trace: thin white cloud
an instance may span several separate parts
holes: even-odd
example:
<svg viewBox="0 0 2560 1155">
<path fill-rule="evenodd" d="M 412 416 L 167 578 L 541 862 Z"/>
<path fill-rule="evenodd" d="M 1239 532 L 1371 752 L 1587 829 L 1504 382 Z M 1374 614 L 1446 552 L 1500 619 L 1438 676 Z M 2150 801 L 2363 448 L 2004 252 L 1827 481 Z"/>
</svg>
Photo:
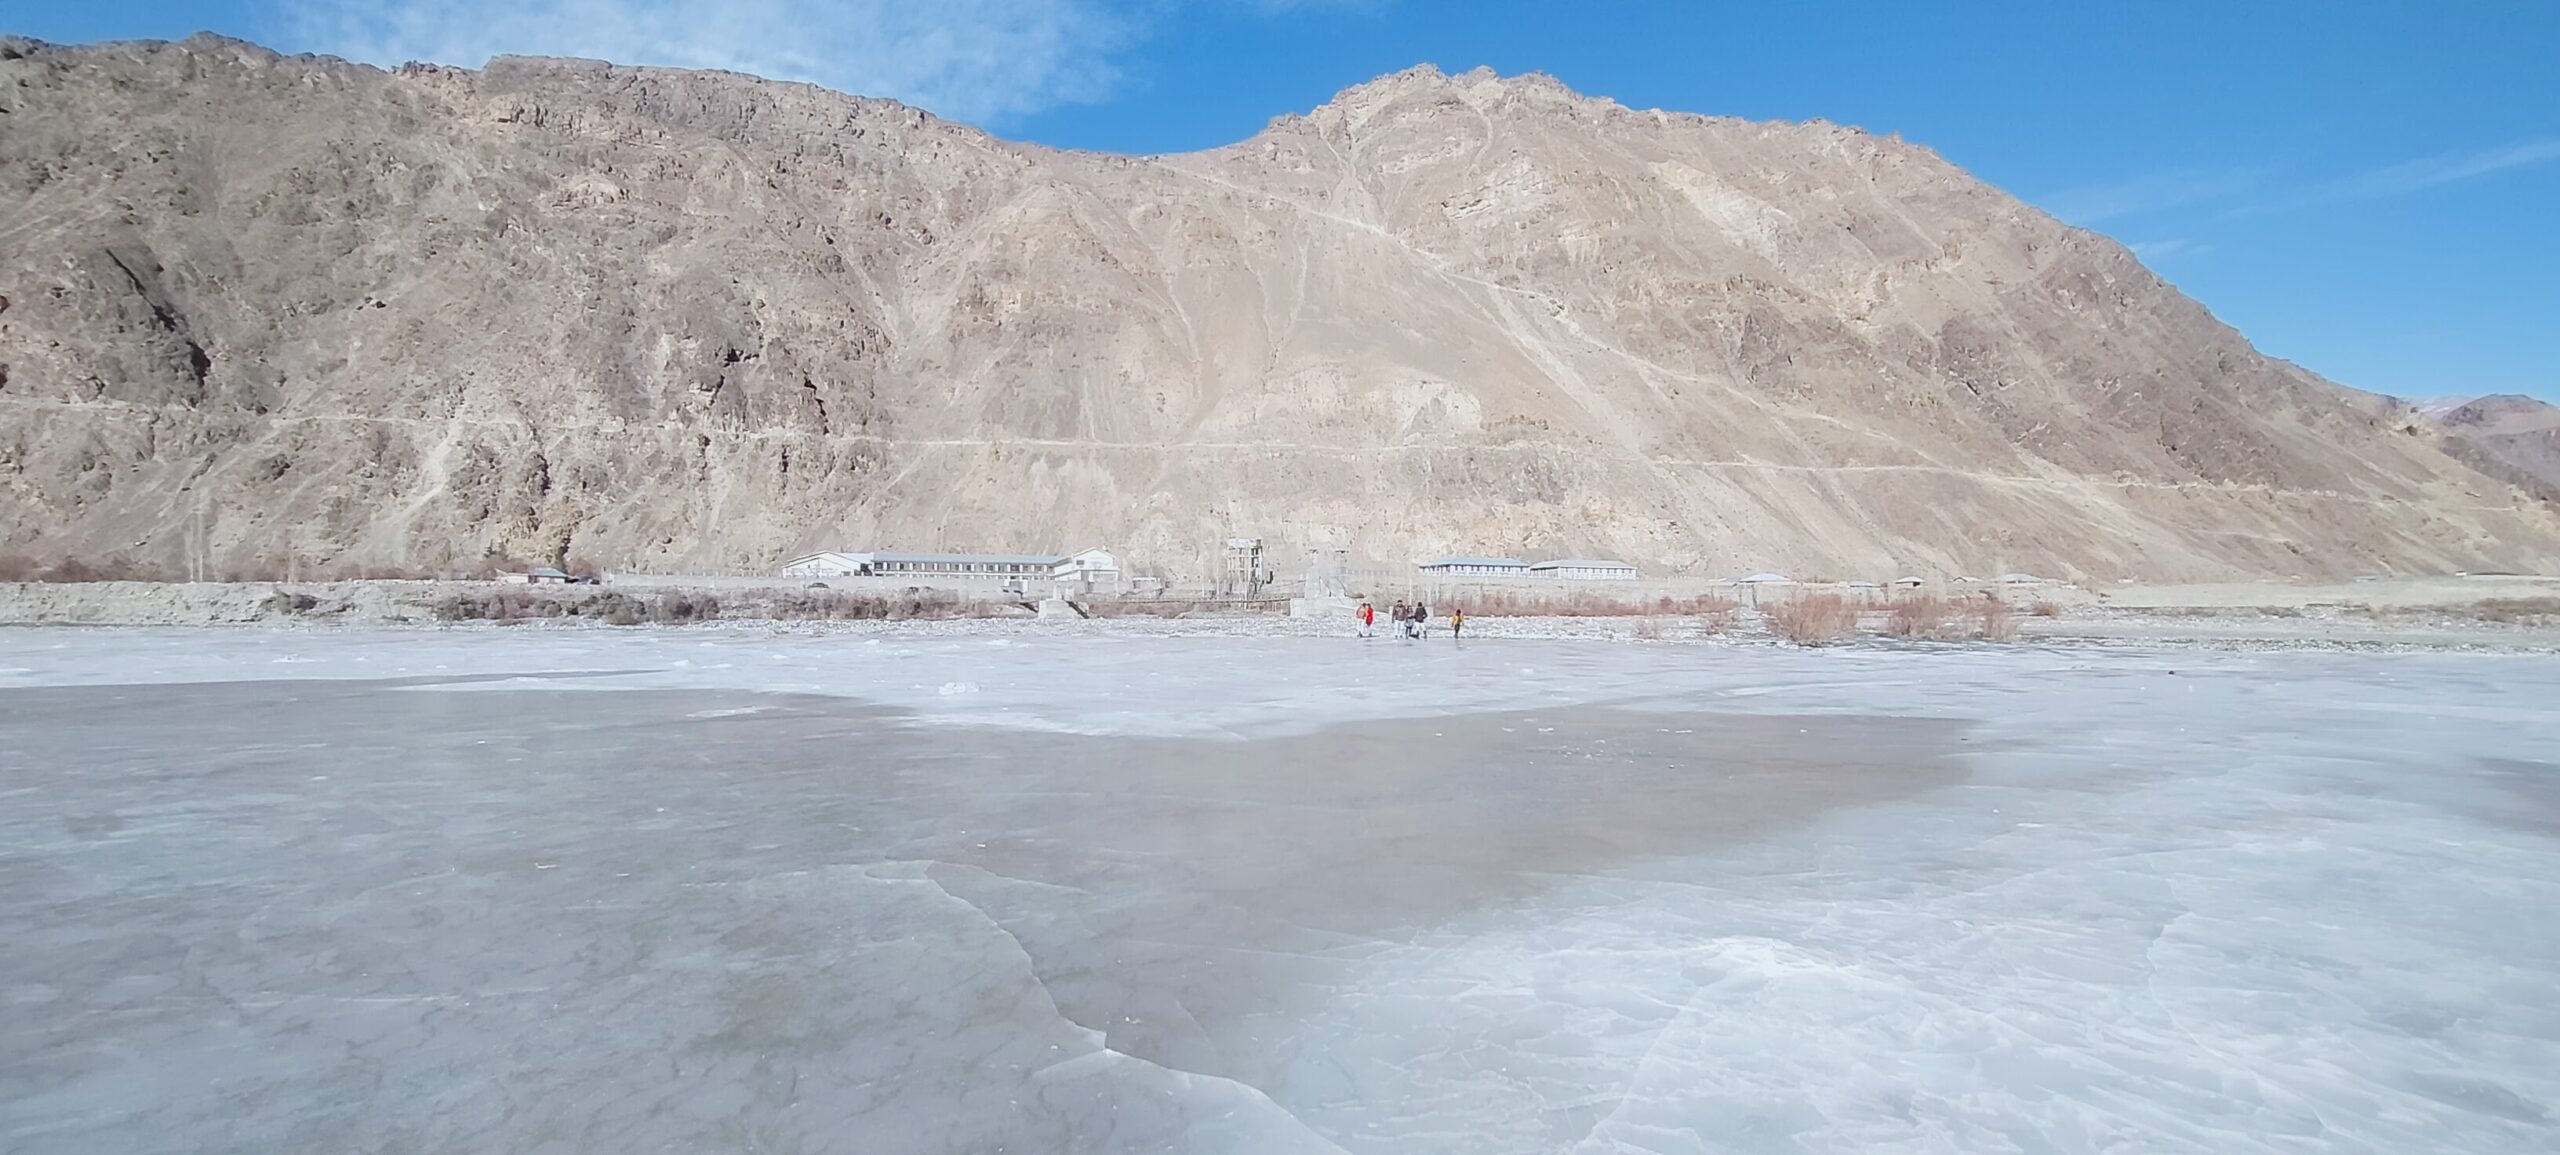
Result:
<svg viewBox="0 0 2560 1155">
<path fill-rule="evenodd" d="M 1120 80 L 1109 56 L 1134 30 L 1096 0 L 277 0 L 292 46 L 384 65 L 416 60 L 474 67 L 502 54 L 592 57 L 622 63 L 733 70 L 776 79 L 806 81 L 849 93 L 898 99 L 953 119 L 980 124 L 998 123 L 1060 105 L 1101 100 Z"/>
<path fill-rule="evenodd" d="M 2157 172 L 2117 182 L 2079 187 L 2036 198 L 2055 217 L 2088 228 L 2103 222 L 2202 207 L 2225 217 L 2242 217 L 2325 204 L 2405 196 L 2510 171 L 2560 161 L 2560 138 L 2539 138 L 2490 148 L 2448 153 L 2405 161 L 2338 178 L 2298 183 L 2277 182 L 2272 168 L 2185 169 Z M 2172 246 L 2157 255 L 2180 251 Z"/>
<path fill-rule="evenodd" d="M 2122 181 L 2069 189 L 2038 198 L 2038 203 L 2057 218 L 2086 227 L 2105 220 L 2135 216 L 2224 200 L 2246 191 L 2267 177 L 2267 170 L 2259 168 L 2191 169 L 2158 172 Z"/>
<path fill-rule="evenodd" d="M 2213 245 L 2184 238 L 2171 238 L 2155 241 L 2127 242 L 2126 247 L 2146 262 L 2177 256 L 2201 256 L 2211 252 Z"/>
<path fill-rule="evenodd" d="M 2537 139 L 2487 149 L 2436 155 L 2377 169 L 2344 181 L 2331 191 L 2331 199 L 2369 199 L 2403 195 L 2506 171 L 2560 160 L 2560 139 Z"/>
</svg>

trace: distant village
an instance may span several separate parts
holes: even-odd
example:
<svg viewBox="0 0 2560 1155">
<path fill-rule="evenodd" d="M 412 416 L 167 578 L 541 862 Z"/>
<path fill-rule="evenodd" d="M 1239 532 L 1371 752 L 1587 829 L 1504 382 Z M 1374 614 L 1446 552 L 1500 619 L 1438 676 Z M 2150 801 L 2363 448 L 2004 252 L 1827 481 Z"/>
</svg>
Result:
<svg viewBox="0 0 2560 1155">
<path fill-rule="evenodd" d="M 876 578 L 1000 583 L 1060 583 L 1091 591 L 1111 592 L 1127 584 L 1115 553 L 1097 546 L 1069 554 L 1003 554 L 829 550 L 792 557 L 777 570 L 778 576 L 803 579 Z M 1637 581 L 1640 575 L 1636 565 L 1612 559 L 1562 558 L 1533 561 L 1509 557 L 1450 556 L 1416 563 L 1415 573 L 1434 578 L 1472 581 L 1510 579 L 1582 582 Z M 1229 541 L 1229 570 L 1242 572 L 1255 585 L 1271 584 L 1275 576 L 1268 570 L 1258 538 Z M 1717 585 L 1796 585 L 1796 579 L 1772 572 L 1719 580 Z M 1918 587 L 1935 583 L 1915 575 L 1887 582 L 1859 581 L 1832 583 L 1861 588 Z M 2011 572 L 1992 580 L 2000 584 L 2045 584 L 2049 579 Z M 1981 579 L 1958 577 L 1953 582 L 1968 585 Z"/>
<path fill-rule="evenodd" d="M 1011 592 L 1039 592 L 1080 593 L 1142 592 L 1165 585 L 1159 579 L 1128 580 L 1114 552 L 1099 547 L 1065 554 L 1012 554 L 830 550 L 796 556 L 779 567 L 778 576 L 819 581 L 834 579 L 878 579 L 996 585 Z M 1534 561 L 1508 557 L 1445 557 L 1419 563 L 1413 568 L 1416 577 L 1444 580 L 1481 581 L 1509 579 L 1579 582 L 1633 582 L 1640 576 L 1636 565 L 1612 559 L 1560 558 Z M 1223 592 L 1249 595 L 1275 583 L 1278 578 L 1264 558 L 1260 539 L 1229 539 L 1225 575 L 1216 583 Z M 1338 553 L 1319 551 L 1307 577 L 1311 584 L 1346 581 Z"/>
<path fill-rule="evenodd" d="M 1290 595 L 1295 599 L 1337 599 L 1418 587 L 1486 589 L 1516 583 L 1529 588 L 1617 582 L 1646 594 L 1721 587 L 1757 606 L 1766 597 L 1788 598 L 1829 589 L 1855 598 L 1973 587 L 2038 587 L 2056 584 L 2052 579 L 2025 573 L 2003 573 L 1994 578 L 1905 576 L 1888 580 L 1799 579 L 1771 571 L 1717 579 L 1690 574 L 1644 577 L 1636 565 L 1616 559 L 1572 557 L 1532 560 L 1503 556 L 1447 556 L 1415 563 L 1409 568 L 1351 570 L 1342 549 L 1309 549 L 1304 570 L 1284 579 L 1267 559 L 1260 538 L 1227 539 L 1221 571 L 1181 584 L 1186 596 L 1254 600 Z M 916 586 L 988 590 L 1028 598 L 1078 598 L 1095 596 L 1172 597 L 1174 582 L 1162 576 L 1128 574 L 1113 551 L 1095 546 L 1070 553 L 989 553 L 826 550 L 792 557 L 774 573 L 821 587 L 837 582 L 849 587 Z M 502 575 L 510 583 L 596 582 L 547 566 Z"/>
</svg>

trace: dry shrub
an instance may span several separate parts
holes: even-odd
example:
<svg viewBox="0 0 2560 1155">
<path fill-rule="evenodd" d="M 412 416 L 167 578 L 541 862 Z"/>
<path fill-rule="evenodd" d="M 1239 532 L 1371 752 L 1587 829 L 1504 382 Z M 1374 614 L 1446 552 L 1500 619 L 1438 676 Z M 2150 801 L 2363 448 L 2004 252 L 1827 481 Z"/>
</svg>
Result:
<svg viewBox="0 0 2560 1155">
<path fill-rule="evenodd" d="M 320 568 L 315 575 L 323 580 L 338 581 L 428 580 L 435 576 L 431 571 L 412 566 L 342 561 Z"/>
<path fill-rule="evenodd" d="M 2015 616 L 2009 607 L 1994 595 L 1985 594 L 1976 609 L 1976 637 L 1985 640 L 2007 640 L 2015 638 L 2018 632 Z"/>
<path fill-rule="evenodd" d="M 1665 636 L 1661 622 L 1657 618 L 1646 617 L 1638 621 L 1633 628 L 1632 636 L 1641 640 L 1660 640 Z"/>
<path fill-rule="evenodd" d="M 1898 638 L 1923 639 L 1942 637 L 1947 632 L 1951 610 L 1947 603 L 1939 597 L 1922 595 L 1900 599 L 1893 603 L 1885 624 L 1885 633 Z"/>
<path fill-rule="evenodd" d="M 1487 617 L 1547 616 L 1584 618 L 1661 616 L 1702 618 L 1708 631 L 1730 628 L 1738 603 L 1709 593 L 1686 597 L 1660 596 L 1648 601 L 1639 597 L 1621 597 L 1595 591 L 1533 591 L 1493 590 L 1468 595 L 1462 606 L 1470 616 Z M 1459 605 L 1458 599 L 1450 598 L 1449 605 Z"/>
<path fill-rule="evenodd" d="M 1469 613 L 1486 617 L 1552 616 L 1569 617 L 1600 617 L 1637 616 L 1647 613 L 1650 607 L 1641 601 L 1618 599 L 1588 592 L 1550 593 L 1500 590 L 1471 595 L 1467 607 Z"/>
<path fill-rule="evenodd" d="M 318 599 L 306 593 L 277 590 L 262 601 L 260 606 L 262 614 L 291 616 L 310 612 L 318 606 Z"/>
<path fill-rule="evenodd" d="M 635 625 L 645 620 L 648 614 L 648 607 L 640 598 L 616 591 L 600 591 L 565 601 L 568 612 L 576 616 L 598 620 L 612 625 Z"/>
<path fill-rule="evenodd" d="M 501 588 L 447 591 L 422 604 L 440 621 L 490 621 L 504 623 L 576 617 L 593 619 L 616 625 L 635 625 L 644 623 L 679 624 L 718 619 L 721 603 L 711 595 L 678 591 L 665 593 L 651 600 L 616 591 L 564 592 L 557 594 L 528 587 Z"/>
<path fill-rule="evenodd" d="M 0 560 L 0 580 L 64 583 L 112 582 L 116 581 L 161 582 L 185 580 L 186 572 L 161 564 L 138 561 L 126 555 L 118 554 L 101 559 L 65 558 L 46 563 L 21 555 Z"/>
<path fill-rule="evenodd" d="M 1197 616 L 1286 613 L 1287 599 L 1269 599 L 1107 598 L 1078 603 L 1090 618 L 1154 617 L 1171 619 Z M 1385 607 L 1380 606 L 1380 617 L 1385 618 Z M 1435 609 L 1435 620 L 1444 612 Z M 1467 612 L 1475 614 L 1471 606 Z"/>
<path fill-rule="evenodd" d="M 1097 600 L 1086 606 L 1088 616 L 1095 618 L 1119 618 L 1142 617 L 1177 618 L 1209 612 L 1209 603 L 1197 599 L 1132 598 Z"/>
<path fill-rule="evenodd" d="M 967 599 L 951 591 L 911 588 L 899 593 L 878 594 L 819 588 L 772 590 L 767 596 L 767 613 L 775 620 L 897 621 L 934 620 L 988 615 L 988 604 Z"/>
<path fill-rule="evenodd" d="M 2550 624 L 2553 619 L 2560 619 L 2560 597 L 2545 597 L 2489 599 L 2478 602 L 2472 607 L 2471 615 L 2478 620 L 2502 624 Z"/>
<path fill-rule="evenodd" d="M 2060 619 L 2063 615 L 2063 607 L 2059 604 L 2050 600 L 2039 600 L 2033 604 L 2029 611 L 2032 616 L 2049 619 Z"/>
<path fill-rule="evenodd" d="M 562 617 L 570 614 L 572 605 L 564 599 L 549 597 L 528 587 L 450 592 L 438 598 L 429 606 L 438 620 L 451 621 L 485 620 L 505 623 Z"/>
<path fill-rule="evenodd" d="M 673 591 L 661 595 L 650 612 L 651 621 L 666 624 L 683 624 L 701 621 L 716 620 L 720 615 L 720 601 L 715 597 L 708 594 Z"/>
<path fill-rule="evenodd" d="M 1856 608 L 1839 595 L 1826 593 L 1808 595 L 1766 607 L 1761 611 L 1772 630 L 1791 643 L 1802 646 L 1823 646 L 1838 642 L 1854 631 L 1859 620 Z"/>
<path fill-rule="evenodd" d="M 469 590 L 443 593 L 427 605 L 431 612 L 440 621 L 514 621 L 530 616 L 543 616 L 543 607 L 524 590 Z"/>
</svg>

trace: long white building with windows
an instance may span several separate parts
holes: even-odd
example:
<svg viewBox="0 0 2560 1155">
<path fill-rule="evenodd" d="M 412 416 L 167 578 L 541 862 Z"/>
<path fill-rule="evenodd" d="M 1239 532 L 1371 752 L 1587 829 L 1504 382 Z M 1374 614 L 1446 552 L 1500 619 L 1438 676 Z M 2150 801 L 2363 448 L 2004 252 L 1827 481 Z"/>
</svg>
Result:
<svg viewBox="0 0 2560 1155">
<path fill-rule="evenodd" d="M 1418 570 L 1434 577 L 1467 580 L 1481 580 L 1514 578 L 1583 581 L 1635 580 L 1638 575 L 1633 564 L 1603 559 L 1558 559 L 1533 562 L 1507 557 L 1459 557 L 1441 558 L 1418 564 Z"/>
<path fill-rule="evenodd" d="M 1501 557 L 1447 557 L 1421 563 L 1418 568 L 1427 574 L 1458 577 L 1512 577 L 1525 576 L 1530 571 L 1530 563 L 1518 559 Z"/>
<path fill-rule="evenodd" d="M 1605 559 L 1553 559 L 1534 563 L 1529 568 L 1531 576 L 1580 581 L 1634 581 L 1638 575 L 1636 568 L 1629 563 Z"/>
<path fill-rule="evenodd" d="M 1087 590 L 1116 588 L 1122 574 L 1113 553 L 1094 547 L 1069 555 L 1037 554 L 999 554 L 824 551 L 795 557 L 779 568 L 779 576 L 816 579 L 861 577 L 894 579 L 1014 583 L 1055 582 L 1072 584 Z"/>
</svg>

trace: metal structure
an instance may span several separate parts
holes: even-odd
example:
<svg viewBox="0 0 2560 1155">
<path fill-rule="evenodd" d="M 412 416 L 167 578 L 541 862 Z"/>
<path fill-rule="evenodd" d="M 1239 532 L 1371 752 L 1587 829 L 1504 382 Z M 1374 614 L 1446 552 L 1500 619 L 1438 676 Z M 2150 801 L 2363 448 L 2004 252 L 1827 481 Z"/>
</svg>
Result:
<svg viewBox="0 0 2560 1155">
<path fill-rule="evenodd" d="M 1264 564 L 1261 538 L 1227 538 L 1225 550 L 1225 559 L 1218 591 L 1219 596 L 1248 598 L 1258 596 L 1271 577 Z"/>
</svg>

